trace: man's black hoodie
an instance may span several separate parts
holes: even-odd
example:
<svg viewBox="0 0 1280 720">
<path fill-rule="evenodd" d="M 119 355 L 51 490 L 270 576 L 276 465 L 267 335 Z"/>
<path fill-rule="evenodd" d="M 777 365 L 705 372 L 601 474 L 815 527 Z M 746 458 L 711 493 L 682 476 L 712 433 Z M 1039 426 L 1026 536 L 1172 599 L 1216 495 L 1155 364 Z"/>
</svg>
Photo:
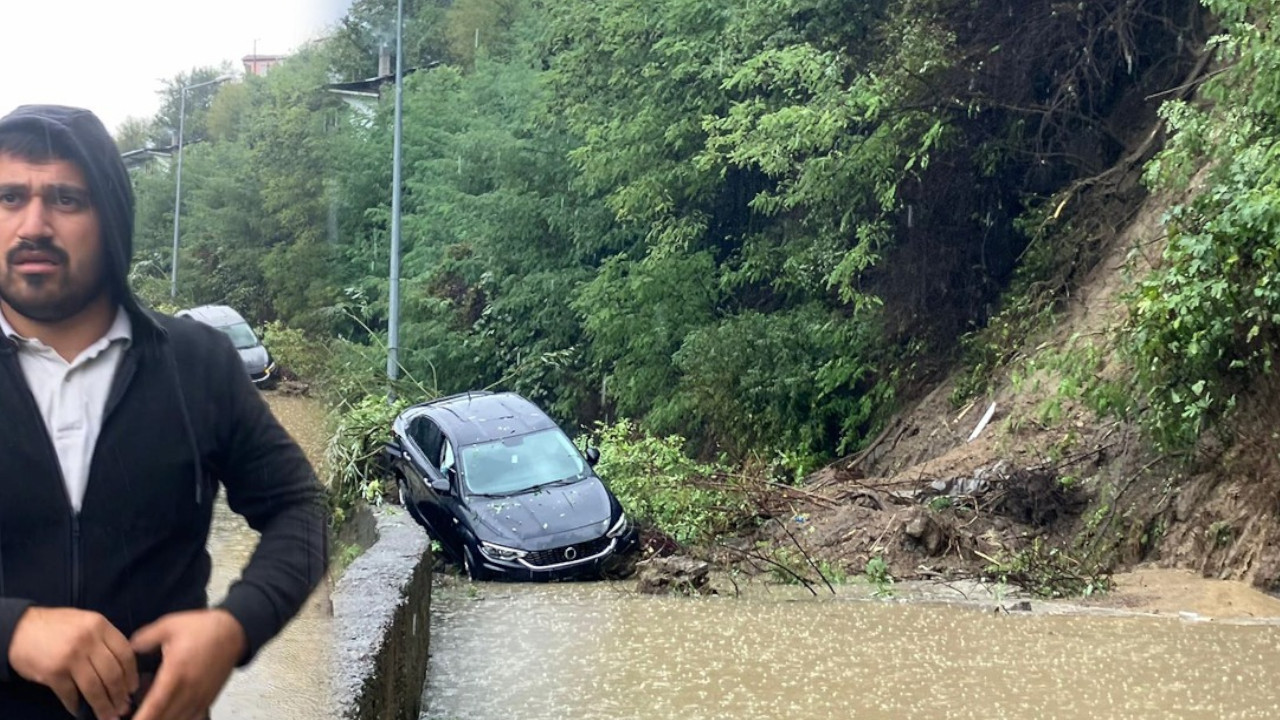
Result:
<svg viewBox="0 0 1280 720">
<path fill-rule="evenodd" d="M 0 337 L 0 650 L 0 719 L 38 720 L 69 717 L 51 691 L 17 677 L 7 660 L 14 627 L 29 606 L 72 607 L 100 612 L 126 636 L 170 612 L 206 608 L 211 562 L 206 546 L 215 496 L 221 483 L 231 509 L 244 516 L 262 538 L 243 573 L 220 604 L 244 627 L 249 646 L 240 663 L 246 663 L 295 616 L 327 567 L 326 520 L 322 491 L 302 451 L 277 421 L 249 378 L 230 339 L 220 331 L 186 319 L 176 319 L 144 309 L 129 289 L 134 203 L 130 180 L 114 143 L 98 119 L 88 111 L 57 106 L 23 106 L 0 120 L 0 133 L 19 131 L 41 137 L 83 170 L 99 220 L 111 294 L 132 318 L 133 337 L 111 386 L 81 511 L 75 513 L 65 490 L 58 459 L 18 360 L 16 343 Z"/>
</svg>

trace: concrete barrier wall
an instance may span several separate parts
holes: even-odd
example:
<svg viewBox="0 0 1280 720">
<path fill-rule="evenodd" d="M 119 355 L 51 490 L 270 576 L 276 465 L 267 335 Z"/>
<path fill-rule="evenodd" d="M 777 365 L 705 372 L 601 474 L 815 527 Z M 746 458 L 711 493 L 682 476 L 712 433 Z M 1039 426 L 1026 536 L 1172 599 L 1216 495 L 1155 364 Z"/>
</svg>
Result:
<svg viewBox="0 0 1280 720">
<path fill-rule="evenodd" d="M 418 720 L 428 660 L 432 560 L 428 537 L 400 507 L 388 506 L 375 512 L 377 540 L 344 571 L 333 592 L 334 663 L 332 689 L 337 716 L 345 720 Z"/>
</svg>

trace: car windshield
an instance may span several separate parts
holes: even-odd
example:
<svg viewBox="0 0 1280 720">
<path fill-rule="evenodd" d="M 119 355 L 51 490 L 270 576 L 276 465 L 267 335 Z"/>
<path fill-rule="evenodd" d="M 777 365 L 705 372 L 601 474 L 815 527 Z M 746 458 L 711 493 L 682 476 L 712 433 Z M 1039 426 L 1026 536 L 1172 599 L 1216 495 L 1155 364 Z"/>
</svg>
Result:
<svg viewBox="0 0 1280 720">
<path fill-rule="evenodd" d="M 578 479 L 586 473 L 587 465 L 567 436 L 556 427 L 524 435 L 462 447 L 461 458 L 463 475 L 468 491 L 479 494 L 504 495 L 520 493 L 545 484 Z"/>
<path fill-rule="evenodd" d="M 250 326 L 246 323 L 239 323 L 234 325 L 221 328 L 232 340 L 237 349 L 248 349 L 257 346 L 258 341 Z"/>
</svg>

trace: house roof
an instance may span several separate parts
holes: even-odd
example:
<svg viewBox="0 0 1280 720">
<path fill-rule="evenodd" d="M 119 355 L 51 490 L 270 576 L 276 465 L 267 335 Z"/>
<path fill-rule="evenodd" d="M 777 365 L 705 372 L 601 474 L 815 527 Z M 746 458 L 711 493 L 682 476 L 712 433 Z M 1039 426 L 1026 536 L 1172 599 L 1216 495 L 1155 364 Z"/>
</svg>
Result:
<svg viewBox="0 0 1280 720">
<path fill-rule="evenodd" d="M 143 166 L 148 162 L 155 159 L 163 158 L 168 159 L 176 150 L 176 146 L 158 148 L 152 147 L 142 148 L 122 153 L 121 157 L 126 167 L 131 169 Z"/>
<path fill-rule="evenodd" d="M 326 89 L 342 94 L 355 94 L 373 96 L 377 96 L 382 85 L 395 82 L 395 73 L 387 74 L 356 81 L 339 83 L 330 83 L 325 85 Z M 421 69 L 430 69 L 440 65 L 441 61 L 432 61 L 423 66 L 404 69 L 404 75 L 407 76 Z"/>
</svg>

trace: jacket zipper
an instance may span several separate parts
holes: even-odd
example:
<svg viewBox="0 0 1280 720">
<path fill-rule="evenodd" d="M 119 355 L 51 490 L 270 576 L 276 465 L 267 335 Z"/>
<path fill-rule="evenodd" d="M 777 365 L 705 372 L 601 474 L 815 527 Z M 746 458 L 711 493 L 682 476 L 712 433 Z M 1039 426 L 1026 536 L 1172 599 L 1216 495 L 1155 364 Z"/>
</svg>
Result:
<svg viewBox="0 0 1280 720">
<path fill-rule="evenodd" d="M 46 429 L 44 444 L 67 503 L 71 524 L 71 607 L 79 608 L 82 602 L 82 584 L 80 511 L 76 510 L 66 489 L 66 485 L 55 446 Z M 131 344 L 125 351 L 109 392 L 102 423 L 104 428 L 133 378 L 137 363 L 136 346 Z M 22 372 L 15 352 L 16 348 L 8 347 L 4 361 L 5 369 L 20 381 L 20 385 L 26 388 L 25 398 L 28 410 L 37 427 L 44 428 L 43 417 Z M 91 461 L 90 474 L 96 462 L 97 448 Z"/>
<path fill-rule="evenodd" d="M 81 591 L 82 577 L 80 557 L 80 512 L 73 512 L 71 520 L 72 526 L 72 607 L 78 608 L 81 603 Z"/>
<path fill-rule="evenodd" d="M 132 346 L 124 352 L 110 389 L 102 420 L 102 428 L 106 428 L 108 421 L 121 400 L 134 374 L 137 361 Z M 71 553 L 72 575 L 72 607 L 80 607 L 82 600 L 82 577 L 80 512 L 71 505 L 71 516 L 72 544 Z M 95 449 L 90 461 L 90 477 L 96 464 L 100 446 Z M 56 450 L 53 457 L 57 463 Z M 72 502 L 68 494 L 68 503 Z M 59 472 L 62 466 L 58 463 Z M 65 478 L 63 484 L 65 489 Z"/>
<path fill-rule="evenodd" d="M 80 551 L 80 512 L 75 509 L 68 492 L 55 446 L 52 438 L 49 434 L 38 406 L 25 380 L 15 355 L 11 355 L 5 362 L 8 372 L 17 373 L 17 377 L 22 381 L 21 385 L 28 390 L 24 395 L 30 417 L 35 421 L 34 426 L 40 428 L 45 439 L 44 445 L 47 457 L 51 462 L 57 481 L 61 487 L 71 522 L 71 607 L 78 608 L 82 602 L 81 593 L 82 577 Z"/>
</svg>

